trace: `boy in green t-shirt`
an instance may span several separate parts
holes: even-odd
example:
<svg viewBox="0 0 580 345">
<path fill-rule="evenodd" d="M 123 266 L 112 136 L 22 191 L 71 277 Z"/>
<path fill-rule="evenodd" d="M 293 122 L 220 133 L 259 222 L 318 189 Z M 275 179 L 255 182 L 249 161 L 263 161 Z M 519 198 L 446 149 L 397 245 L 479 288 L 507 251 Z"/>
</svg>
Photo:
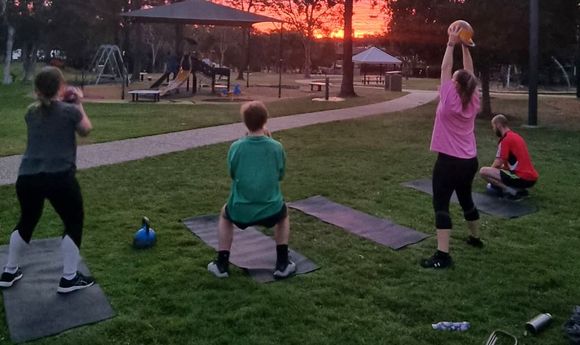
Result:
<svg viewBox="0 0 580 345">
<path fill-rule="evenodd" d="M 231 193 L 227 203 L 222 209 L 218 229 L 219 243 L 217 259 L 208 265 L 208 271 L 220 278 L 225 278 L 229 276 L 229 258 L 233 237 L 233 225 L 243 229 L 257 225 L 269 228 L 275 227 L 275 238 L 277 246 L 277 261 L 274 273 L 274 278 L 279 279 L 287 278 L 296 272 L 296 264 L 288 259 L 288 244 L 290 231 L 288 213 L 280 187 L 280 181 L 284 178 L 286 156 L 282 144 L 272 138 L 265 126 L 268 118 L 268 112 L 263 102 L 250 102 L 242 106 L 241 111 L 242 119 L 249 131 L 247 136 L 233 143 L 228 154 L 228 161 L 229 173 L 232 179 Z"/>
</svg>

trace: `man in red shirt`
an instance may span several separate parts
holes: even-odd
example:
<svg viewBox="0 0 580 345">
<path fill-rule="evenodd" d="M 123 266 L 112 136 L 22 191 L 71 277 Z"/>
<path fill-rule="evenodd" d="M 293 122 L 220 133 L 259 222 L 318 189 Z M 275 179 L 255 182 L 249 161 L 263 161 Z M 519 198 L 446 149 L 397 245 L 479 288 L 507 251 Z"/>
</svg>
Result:
<svg viewBox="0 0 580 345">
<path fill-rule="evenodd" d="M 480 169 L 480 174 L 483 179 L 489 182 L 488 186 L 488 190 L 493 189 L 499 192 L 498 195 L 504 195 L 508 198 L 513 199 L 520 199 L 528 194 L 527 189 L 534 186 L 539 176 L 532 163 L 527 146 L 523 138 L 509 128 L 509 124 L 507 118 L 503 115 L 497 115 L 492 120 L 492 128 L 498 137 L 500 138 L 496 158 L 491 167 L 484 167 Z"/>
</svg>

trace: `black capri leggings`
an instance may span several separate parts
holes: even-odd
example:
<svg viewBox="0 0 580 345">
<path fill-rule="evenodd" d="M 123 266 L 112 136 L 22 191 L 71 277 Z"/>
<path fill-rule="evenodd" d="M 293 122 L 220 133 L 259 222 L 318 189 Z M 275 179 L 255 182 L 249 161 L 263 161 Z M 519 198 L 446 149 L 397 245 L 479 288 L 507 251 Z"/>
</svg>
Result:
<svg viewBox="0 0 580 345">
<path fill-rule="evenodd" d="M 433 175 L 433 206 L 435 211 L 436 225 L 437 229 L 452 229 L 452 223 L 449 211 L 450 202 L 453 192 L 455 191 L 467 221 L 474 221 L 479 219 L 479 213 L 473 202 L 472 195 L 472 182 L 478 170 L 478 162 L 477 158 L 467 159 L 461 159 L 440 153 L 434 168 Z"/>
<path fill-rule="evenodd" d="M 39 221 L 43 211 L 45 198 L 49 200 L 53 207 L 64 223 L 64 235 L 68 235 L 80 249 L 81 244 L 83 223 L 84 219 L 83 202 L 80 187 L 75 177 L 75 171 L 68 171 L 60 173 L 44 173 L 33 175 L 19 176 L 16 183 L 16 190 L 21 209 L 21 216 L 18 224 L 16 228 L 24 241 L 29 243 L 33 233 Z"/>
</svg>

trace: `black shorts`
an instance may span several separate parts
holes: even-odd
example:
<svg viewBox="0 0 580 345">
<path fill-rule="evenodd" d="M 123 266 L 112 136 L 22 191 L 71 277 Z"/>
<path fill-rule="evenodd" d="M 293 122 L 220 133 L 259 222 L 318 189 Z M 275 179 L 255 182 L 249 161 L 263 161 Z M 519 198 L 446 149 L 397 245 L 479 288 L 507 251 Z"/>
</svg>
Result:
<svg viewBox="0 0 580 345">
<path fill-rule="evenodd" d="M 502 183 L 509 187 L 519 189 L 527 189 L 533 187 L 537 181 L 531 181 L 519 178 L 515 173 L 505 170 L 500 170 L 500 174 Z"/>
<path fill-rule="evenodd" d="M 264 219 L 259 220 L 255 222 L 249 223 L 248 224 L 236 222 L 237 221 L 232 220 L 229 214 L 227 206 L 226 206 L 225 210 L 225 214 L 224 218 L 230 221 L 239 228 L 243 230 L 249 227 L 254 226 L 262 226 L 267 228 L 271 228 L 277 225 L 281 221 L 286 218 L 288 214 L 288 210 L 286 204 L 284 204 L 281 210 L 275 214 Z"/>
</svg>

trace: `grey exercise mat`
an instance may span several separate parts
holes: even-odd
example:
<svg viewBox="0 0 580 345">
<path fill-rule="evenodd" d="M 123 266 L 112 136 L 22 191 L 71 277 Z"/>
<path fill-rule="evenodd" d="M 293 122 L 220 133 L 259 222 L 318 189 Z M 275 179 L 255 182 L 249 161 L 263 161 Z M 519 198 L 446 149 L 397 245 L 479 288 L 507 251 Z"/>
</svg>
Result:
<svg viewBox="0 0 580 345">
<path fill-rule="evenodd" d="M 473 192 L 473 199 L 478 210 L 490 215 L 506 219 L 517 218 L 537 212 L 537 207 L 525 201 L 512 201 L 480 193 Z M 402 185 L 431 195 L 433 194 L 432 185 L 432 181 L 428 178 L 404 183 Z M 452 202 L 457 203 L 458 202 L 455 192 L 452 198 Z"/>
<path fill-rule="evenodd" d="M 115 314 L 101 288 L 96 284 L 92 287 L 65 295 L 57 294 L 57 288 L 62 272 L 62 258 L 60 250 L 60 238 L 32 241 L 30 246 L 23 256 L 21 262 L 21 267 L 23 271 L 23 278 L 11 287 L 2 291 L 6 317 L 10 335 L 12 342 L 19 343 L 58 334 L 69 329 L 101 321 L 112 318 Z M 0 261 L 5 262 L 8 249 L 7 245 L 0 247 Z M 81 262 L 78 269 L 85 274 L 91 274 L 85 264 Z"/>
<path fill-rule="evenodd" d="M 234 229 L 234 239 L 230 255 L 230 262 L 235 265 L 247 271 L 250 276 L 258 282 L 265 283 L 274 281 L 273 274 L 276 261 L 276 244 L 274 240 L 256 229 L 252 227 L 245 230 Z M 218 226 L 218 216 L 211 215 L 191 218 L 183 220 L 184 225 L 195 235 L 208 245 L 215 249 L 218 247 L 218 238 L 217 234 Z M 290 249 L 290 259 L 297 264 L 297 270 L 296 274 L 305 274 L 316 270 L 320 267 L 299 253 Z"/>
<path fill-rule="evenodd" d="M 321 196 L 315 196 L 304 200 L 289 203 L 288 206 L 319 219 L 326 223 L 334 225 L 354 234 L 391 248 L 397 250 L 412 244 L 417 243 L 429 237 L 428 235 L 409 228 L 398 225 L 386 219 L 376 217 L 333 202 Z"/>
</svg>

